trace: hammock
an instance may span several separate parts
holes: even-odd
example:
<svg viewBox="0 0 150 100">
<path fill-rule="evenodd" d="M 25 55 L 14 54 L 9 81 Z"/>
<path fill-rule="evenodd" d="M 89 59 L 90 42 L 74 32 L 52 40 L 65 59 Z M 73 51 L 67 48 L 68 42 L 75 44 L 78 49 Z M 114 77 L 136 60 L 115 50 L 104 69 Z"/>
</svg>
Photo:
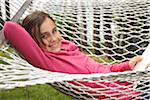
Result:
<svg viewBox="0 0 150 100">
<path fill-rule="evenodd" d="M 19 22 L 28 14 L 33 11 L 38 10 L 42 10 L 51 14 L 51 15 L 56 21 L 59 30 L 65 39 L 72 41 L 78 45 L 82 51 L 91 57 L 95 60 L 105 64 L 112 63 L 116 63 L 121 62 L 127 60 L 136 55 L 140 55 L 144 51 L 146 46 L 149 44 L 150 22 L 150 0 L 96 0 L 30 0 L 13 0 L 5 2 L 5 0 L 0 0 L 0 28 L 2 29 L 3 25 L 5 21 L 10 20 L 15 22 Z M 141 71 L 133 71 L 123 72 L 104 74 L 91 74 L 87 75 L 81 74 L 67 74 L 47 71 L 39 69 L 33 66 L 20 57 L 18 53 L 6 42 L 1 45 L 0 52 L 0 62 L 1 60 L 0 69 L 0 90 L 8 89 L 12 89 L 18 87 L 24 87 L 29 85 L 44 84 L 48 83 L 64 93 L 70 95 L 76 99 L 99 99 L 101 100 L 106 99 L 117 100 L 146 99 L 150 99 L 150 75 L 149 70 Z M 129 83 L 128 85 L 124 85 L 124 83 Z"/>
</svg>

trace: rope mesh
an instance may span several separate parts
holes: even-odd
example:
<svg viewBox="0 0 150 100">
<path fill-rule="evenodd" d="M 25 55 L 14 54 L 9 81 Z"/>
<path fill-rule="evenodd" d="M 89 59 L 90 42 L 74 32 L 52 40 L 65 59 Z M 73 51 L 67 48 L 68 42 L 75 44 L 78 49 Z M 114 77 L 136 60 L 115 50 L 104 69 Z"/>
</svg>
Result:
<svg viewBox="0 0 150 100">
<path fill-rule="evenodd" d="M 26 12 L 31 12 L 38 9 L 49 12 L 52 16 L 56 19 L 58 27 L 64 37 L 74 42 L 80 47 L 81 47 L 83 51 L 88 53 L 90 56 L 99 57 L 103 62 L 107 62 L 104 59 L 104 61 L 100 58 L 106 58 L 111 59 L 113 63 L 117 61 L 123 61 L 134 56 L 138 54 L 138 55 L 142 53 L 145 47 L 148 45 L 150 37 L 149 36 L 150 22 L 149 24 L 150 9 L 149 4 L 150 6 L 149 0 L 145 1 L 134 1 L 128 0 L 123 2 L 111 1 L 103 2 L 99 0 L 95 0 L 93 1 L 87 2 L 87 0 L 81 1 L 75 1 L 73 2 L 65 0 L 56 2 L 57 1 L 53 0 L 51 2 L 47 1 L 48 2 L 36 2 L 32 5 L 29 8 Z"/>
<path fill-rule="evenodd" d="M 82 51 L 97 61 L 105 64 L 110 63 L 116 63 L 121 62 L 127 60 L 136 55 L 142 54 L 145 48 L 149 44 L 150 34 L 150 0 L 136 0 L 138 1 L 130 0 L 79 0 L 43 0 L 45 1 L 37 0 L 33 0 L 21 17 L 18 21 L 20 21 L 28 14 L 33 11 L 38 10 L 42 10 L 49 13 L 56 21 L 59 30 L 64 38 L 74 42 L 79 46 Z M 42 84 L 49 83 L 63 92 L 67 94 L 72 96 L 77 99 L 108 99 L 108 100 L 112 99 L 123 100 L 127 98 L 127 100 L 132 99 L 150 99 L 149 78 L 149 71 L 140 72 L 140 71 L 135 72 L 135 71 L 130 72 L 103 74 L 79 75 L 71 75 L 60 73 L 49 72 L 36 68 L 29 64 L 20 57 L 12 48 L 6 44 L 1 47 L 0 60 L 2 63 L 0 66 L 0 89 L 9 89 L 17 87 L 21 87 L 29 85 Z M 0 26 L 2 29 L 4 21 L 12 19 L 19 10 L 25 1 L 23 0 L 12 0 L 5 3 L 4 0 L 1 0 L 0 18 L 1 22 Z M 10 13 L 8 14 L 6 13 L 5 8 L 5 4 L 9 8 L 11 8 L 6 11 Z"/>
<path fill-rule="evenodd" d="M 15 1 L 17 0 L 1 0 L 0 3 L 0 29 L 1 29 L 5 21 L 7 21 L 13 18 L 13 17 L 18 11 L 24 3 L 25 1 L 26 0 L 21 0 Z"/>
</svg>

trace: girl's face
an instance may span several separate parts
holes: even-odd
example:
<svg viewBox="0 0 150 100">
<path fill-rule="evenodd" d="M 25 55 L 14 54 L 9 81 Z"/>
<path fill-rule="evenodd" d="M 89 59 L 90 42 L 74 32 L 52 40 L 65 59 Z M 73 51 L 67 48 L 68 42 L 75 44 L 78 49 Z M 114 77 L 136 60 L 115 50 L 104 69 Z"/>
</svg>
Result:
<svg viewBox="0 0 150 100">
<path fill-rule="evenodd" d="M 60 50 L 61 41 L 62 39 L 60 34 L 57 29 L 55 24 L 51 19 L 47 17 L 40 27 L 41 37 L 42 43 L 45 45 L 40 45 L 40 47 L 44 50 L 51 52 L 59 52 Z"/>
</svg>

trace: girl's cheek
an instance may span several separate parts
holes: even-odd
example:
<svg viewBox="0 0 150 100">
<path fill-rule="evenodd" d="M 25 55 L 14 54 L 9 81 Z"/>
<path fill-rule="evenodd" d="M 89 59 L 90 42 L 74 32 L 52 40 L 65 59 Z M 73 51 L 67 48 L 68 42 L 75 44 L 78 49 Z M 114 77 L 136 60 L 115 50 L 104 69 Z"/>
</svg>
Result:
<svg viewBox="0 0 150 100">
<path fill-rule="evenodd" d="M 45 45 L 48 46 L 49 44 L 49 42 L 47 41 L 45 41 Z"/>
<path fill-rule="evenodd" d="M 45 39 L 42 40 L 44 45 L 48 45 L 48 44 L 47 40 L 43 40 Z"/>
</svg>

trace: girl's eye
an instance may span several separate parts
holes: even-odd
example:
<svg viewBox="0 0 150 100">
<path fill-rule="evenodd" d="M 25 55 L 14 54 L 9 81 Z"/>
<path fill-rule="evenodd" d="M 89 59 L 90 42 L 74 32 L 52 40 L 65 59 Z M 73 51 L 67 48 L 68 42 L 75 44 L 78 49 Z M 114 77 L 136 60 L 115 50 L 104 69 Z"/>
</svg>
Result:
<svg viewBox="0 0 150 100">
<path fill-rule="evenodd" d="M 54 29 L 53 33 L 55 34 L 57 31 L 57 29 Z"/>
<path fill-rule="evenodd" d="M 57 29 L 53 30 L 56 32 L 57 32 Z"/>
<path fill-rule="evenodd" d="M 49 36 L 46 35 L 42 35 L 42 38 L 45 39 Z"/>
</svg>

